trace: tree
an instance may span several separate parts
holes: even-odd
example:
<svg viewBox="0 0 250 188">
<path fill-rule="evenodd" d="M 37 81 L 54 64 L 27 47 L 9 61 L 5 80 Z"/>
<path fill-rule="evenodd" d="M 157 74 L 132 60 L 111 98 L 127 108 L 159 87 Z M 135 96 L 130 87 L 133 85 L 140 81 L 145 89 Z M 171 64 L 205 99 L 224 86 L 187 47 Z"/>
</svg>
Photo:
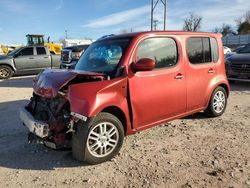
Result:
<svg viewBox="0 0 250 188">
<path fill-rule="evenodd" d="M 237 19 L 235 21 L 238 27 L 237 31 L 238 31 L 239 34 L 250 34 L 250 10 L 248 10 L 244 15 Z"/>
<path fill-rule="evenodd" d="M 215 31 L 213 32 L 220 33 L 224 36 L 231 35 L 235 35 L 236 33 L 233 29 L 231 25 L 223 23 L 221 27 L 217 27 L 213 30 Z"/>
<path fill-rule="evenodd" d="M 190 13 L 188 17 L 186 19 L 185 17 L 183 28 L 184 31 L 198 31 L 201 27 L 202 17 L 194 14 L 195 13 Z"/>
<path fill-rule="evenodd" d="M 244 22 L 239 26 L 238 31 L 239 34 L 250 34 L 250 23 L 246 21 Z"/>
</svg>

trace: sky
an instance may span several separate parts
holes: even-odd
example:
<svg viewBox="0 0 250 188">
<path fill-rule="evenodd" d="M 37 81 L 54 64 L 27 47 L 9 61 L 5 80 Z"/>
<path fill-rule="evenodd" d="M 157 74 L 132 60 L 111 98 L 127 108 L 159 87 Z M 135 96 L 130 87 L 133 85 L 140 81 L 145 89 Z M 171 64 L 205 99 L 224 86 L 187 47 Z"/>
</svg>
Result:
<svg viewBox="0 0 250 188">
<path fill-rule="evenodd" d="M 120 33 L 124 30 L 131 31 L 141 31 L 150 30 L 150 6 L 151 0 L 61 0 L 0 0 L 0 44 L 26 44 L 26 34 L 44 34 L 46 38 L 49 36 L 52 41 L 57 42 L 61 39 L 65 38 L 65 30 L 67 30 L 67 34 L 69 38 L 77 38 L 81 39 L 86 38 L 97 39 L 103 35 Z M 167 0 L 167 30 L 182 30 L 184 19 L 192 12 L 203 17 L 200 31 L 213 31 L 215 27 L 220 27 L 223 23 L 230 24 L 235 28 L 235 20 L 241 16 L 250 9 L 250 0 Z M 159 21 L 157 29 L 159 30 L 163 29 L 163 7 L 160 2 L 156 7 L 154 17 Z"/>
</svg>

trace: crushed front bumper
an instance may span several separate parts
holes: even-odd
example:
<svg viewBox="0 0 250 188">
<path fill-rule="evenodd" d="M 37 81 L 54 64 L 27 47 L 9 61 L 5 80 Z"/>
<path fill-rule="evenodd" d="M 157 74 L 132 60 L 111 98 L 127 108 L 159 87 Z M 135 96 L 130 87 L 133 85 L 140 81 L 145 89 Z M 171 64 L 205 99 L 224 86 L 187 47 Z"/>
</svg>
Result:
<svg viewBox="0 0 250 188">
<path fill-rule="evenodd" d="M 46 123 L 41 121 L 35 120 L 31 114 L 24 108 L 20 109 L 20 118 L 25 126 L 29 129 L 30 132 L 41 138 L 43 138 L 48 137 L 49 133 L 49 125 Z"/>
</svg>

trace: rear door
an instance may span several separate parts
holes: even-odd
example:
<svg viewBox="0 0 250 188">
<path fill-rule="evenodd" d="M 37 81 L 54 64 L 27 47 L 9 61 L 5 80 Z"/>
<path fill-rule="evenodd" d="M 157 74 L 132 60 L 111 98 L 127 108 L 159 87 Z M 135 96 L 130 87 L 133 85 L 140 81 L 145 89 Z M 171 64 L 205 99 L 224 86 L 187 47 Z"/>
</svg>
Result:
<svg viewBox="0 0 250 188">
<path fill-rule="evenodd" d="M 133 58 L 133 62 L 135 62 L 142 58 L 150 58 L 155 60 L 156 66 L 154 70 L 134 73 L 129 78 L 129 89 L 133 115 L 133 122 L 134 128 L 139 129 L 150 126 L 153 124 L 174 116 L 181 114 L 186 112 L 186 82 L 185 75 L 182 63 L 181 46 L 176 39 L 169 37 L 157 37 L 155 38 L 148 38 L 140 42 Z"/>
<path fill-rule="evenodd" d="M 208 95 L 209 90 L 209 86 L 215 78 L 216 73 L 216 69 L 215 62 L 218 61 L 218 48 L 217 44 L 216 39 L 207 37 L 191 37 L 186 39 L 186 45 L 187 58 L 186 63 L 187 83 L 187 110 L 192 111 L 204 108 L 207 102 L 206 99 Z"/>
<path fill-rule="evenodd" d="M 48 53 L 45 47 L 36 47 L 36 54 L 37 54 L 35 58 L 36 62 L 36 67 L 40 69 L 43 69 L 51 67 L 51 58 L 49 52 Z"/>
</svg>

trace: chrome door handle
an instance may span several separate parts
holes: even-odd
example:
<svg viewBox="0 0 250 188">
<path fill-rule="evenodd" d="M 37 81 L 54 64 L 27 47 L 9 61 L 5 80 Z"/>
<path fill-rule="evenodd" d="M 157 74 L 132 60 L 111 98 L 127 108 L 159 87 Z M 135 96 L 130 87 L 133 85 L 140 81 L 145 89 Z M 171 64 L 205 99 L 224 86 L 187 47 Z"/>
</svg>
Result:
<svg viewBox="0 0 250 188">
<path fill-rule="evenodd" d="M 210 73 L 210 74 L 215 72 L 214 69 L 210 69 L 209 68 L 208 73 Z"/>
<path fill-rule="evenodd" d="M 175 77 L 175 79 L 181 79 L 185 77 L 181 74 L 177 74 Z"/>
</svg>

